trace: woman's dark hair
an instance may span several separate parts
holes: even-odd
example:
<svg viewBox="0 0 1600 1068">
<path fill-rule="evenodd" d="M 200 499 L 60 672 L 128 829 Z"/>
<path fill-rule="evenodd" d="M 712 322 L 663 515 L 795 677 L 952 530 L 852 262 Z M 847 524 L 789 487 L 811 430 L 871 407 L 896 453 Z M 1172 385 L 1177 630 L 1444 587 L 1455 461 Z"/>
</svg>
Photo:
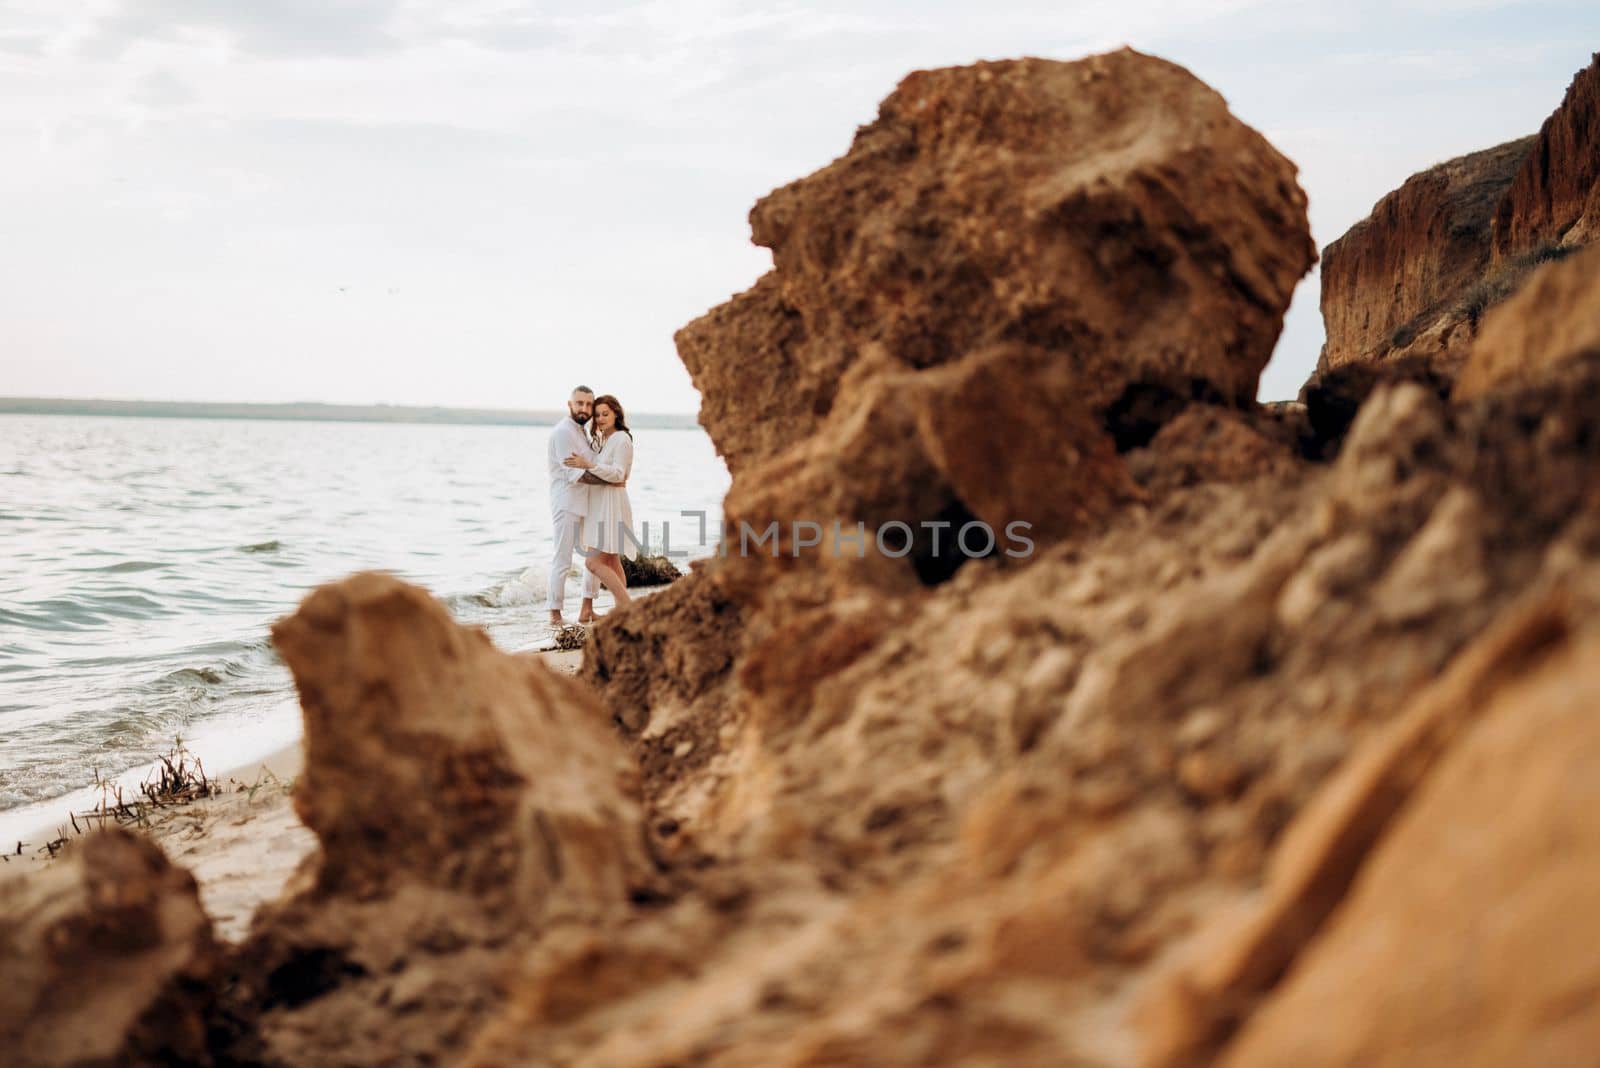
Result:
<svg viewBox="0 0 1600 1068">
<path fill-rule="evenodd" d="M 612 410 L 615 416 L 615 430 L 628 433 L 632 437 L 631 429 L 627 426 L 624 409 L 615 396 L 610 394 L 605 394 L 596 398 L 593 403 L 593 410 L 597 410 L 600 405 L 604 404 Z M 598 430 L 597 422 L 594 429 Z"/>
</svg>

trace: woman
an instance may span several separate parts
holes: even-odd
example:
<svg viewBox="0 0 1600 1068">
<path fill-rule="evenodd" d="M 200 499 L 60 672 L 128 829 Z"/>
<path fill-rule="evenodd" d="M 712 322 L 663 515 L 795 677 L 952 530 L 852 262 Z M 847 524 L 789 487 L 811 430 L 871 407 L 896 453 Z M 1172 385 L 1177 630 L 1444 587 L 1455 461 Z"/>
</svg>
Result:
<svg viewBox="0 0 1600 1068">
<path fill-rule="evenodd" d="M 618 485 L 591 485 L 588 512 L 584 519 L 580 542 L 585 548 L 586 566 L 612 594 L 617 606 L 631 603 L 621 562 L 622 555 L 637 557 L 638 544 L 634 536 L 631 506 L 624 484 L 631 470 L 633 443 L 622 406 L 615 396 L 606 394 L 594 400 L 591 433 L 597 455 L 592 457 L 574 453 L 562 462 L 567 466 L 584 468 L 603 481 Z"/>
</svg>

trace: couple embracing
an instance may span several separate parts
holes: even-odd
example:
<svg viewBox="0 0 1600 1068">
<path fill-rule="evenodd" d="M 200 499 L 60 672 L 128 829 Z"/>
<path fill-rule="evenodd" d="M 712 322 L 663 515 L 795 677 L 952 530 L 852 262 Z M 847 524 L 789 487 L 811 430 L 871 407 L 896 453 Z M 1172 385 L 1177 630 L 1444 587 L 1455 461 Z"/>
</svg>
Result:
<svg viewBox="0 0 1600 1068">
<path fill-rule="evenodd" d="M 594 620 L 593 599 L 602 582 L 620 606 L 630 602 L 620 558 L 637 556 L 630 500 L 625 489 L 633 458 L 633 442 L 621 404 L 610 393 L 597 398 L 586 385 L 574 389 L 567 404 L 568 414 L 551 432 L 547 449 L 555 553 L 551 567 L 547 604 L 552 625 L 561 623 L 566 584 L 575 548 L 585 557 L 579 624 Z"/>
</svg>

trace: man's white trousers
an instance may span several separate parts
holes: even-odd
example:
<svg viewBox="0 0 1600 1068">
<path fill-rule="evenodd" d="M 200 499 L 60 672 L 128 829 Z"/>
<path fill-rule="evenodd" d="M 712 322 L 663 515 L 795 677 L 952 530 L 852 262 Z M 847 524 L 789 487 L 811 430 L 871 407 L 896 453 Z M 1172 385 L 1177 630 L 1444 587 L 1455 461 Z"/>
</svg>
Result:
<svg viewBox="0 0 1600 1068">
<path fill-rule="evenodd" d="M 561 611 L 564 605 L 566 584 L 584 519 L 581 514 L 558 510 L 553 513 L 555 551 L 550 570 L 547 606 L 551 611 Z M 598 591 L 599 583 L 595 574 L 583 566 L 582 571 L 582 594 L 584 598 L 593 598 Z M 580 568 L 584 561 L 580 555 Z"/>
</svg>

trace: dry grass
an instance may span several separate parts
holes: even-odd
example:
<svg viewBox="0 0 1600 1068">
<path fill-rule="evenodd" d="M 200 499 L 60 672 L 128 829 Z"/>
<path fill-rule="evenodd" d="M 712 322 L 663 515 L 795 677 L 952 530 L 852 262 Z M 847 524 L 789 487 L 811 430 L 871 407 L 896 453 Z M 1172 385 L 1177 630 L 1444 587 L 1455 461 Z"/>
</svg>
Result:
<svg viewBox="0 0 1600 1068">
<path fill-rule="evenodd" d="M 1458 316 L 1467 319 L 1475 332 L 1484 313 L 1516 292 L 1535 269 L 1545 263 L 1563 260 L 1578 250 L 1579 246 L 1547 245 L 1512 258 L 1498 270 L 1484 278 L 1466 291 L 1457 307 Z"/>
<path fill-rule="evenodd" d="M 68 824 L 57 827 L 55 836 L 41 845 L 38 850 L 53 857 L 75 836 L 80 836 L 107 825 L 149 829 L 153 816 L 163 811 L 223 793 L 223 785 L 208 776 L 199 757 L 187 750 L 181 738 L 175 738 L 172 749 L 161 756 L 134 796 L 127 796 L 122 786 L 106 778 L 97 768 L 94 772 L 94 786 L 101 794 L 94 808 L 68 814 Z M 23 855 L 25 844 L 19 841 L 14 852 L 0 855 L 4 859 Z"/>
<path fill-rule="evenodd" d="M 1505 300 L 1517 291 L 1532 272 L 1544 263 L 1562 260 L 1579 250 L 1583 246 L 1564 246 L 1551 244 L 1526 252 L 1507 261 L 1471 286 L 1452 304 L 1435 302 L 1391 331 L 1387 341 L 1391 352 L 1405 349 L 1427 328 L 1432 325 L 1442 316 L 1447 316 L 1449 322 L 1468 321 L 1474 334 L 1487 310 Z"/>
<path fill-rule="evenodd" d="M 553 647 L 558 650 L 568 651 L 582 649 L 588 640 L 589 631 L 587 626 L 579 624 L 561 624 L 556 627 L 552 635 Z"/>
</svg>

